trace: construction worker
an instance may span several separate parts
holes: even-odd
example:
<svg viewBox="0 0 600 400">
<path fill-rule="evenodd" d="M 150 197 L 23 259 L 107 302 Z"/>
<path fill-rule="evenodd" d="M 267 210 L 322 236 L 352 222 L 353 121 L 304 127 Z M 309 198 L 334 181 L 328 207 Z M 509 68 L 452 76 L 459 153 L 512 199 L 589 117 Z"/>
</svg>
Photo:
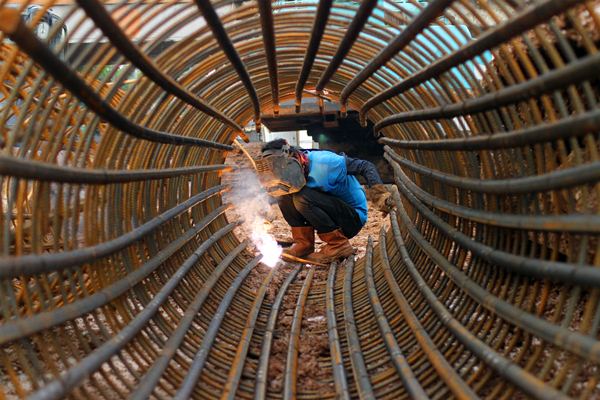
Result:
<svg viewBox="0 0 600 400">
<path fill-rule="evenodd" d="M 257 164 L 261 179 L 269 194 L 276 198 L 284 218 L 292 230 L 293 245 L 284 251 L 289 255 L 306 258 L 312 261 L 326 263 L 351 256 L 354 250 L 348 239 L 354 237 L 361 229 L 367 221 L 367 195 L 380 211 L 389 212 L 391 205 L 390 194 L 385 187 L 374 165 L 368 161 L 355 159 L 328 151 L 306 151 L 289 145 L 285 139 L 277 139 L 267 143 L 262 147 L 261 156 Z M 315 253 L 315 230 L 325 245 Z M 360 175 L 365 179 L 368 187 L 366 194 L 355 175 Z"/>
</svg>

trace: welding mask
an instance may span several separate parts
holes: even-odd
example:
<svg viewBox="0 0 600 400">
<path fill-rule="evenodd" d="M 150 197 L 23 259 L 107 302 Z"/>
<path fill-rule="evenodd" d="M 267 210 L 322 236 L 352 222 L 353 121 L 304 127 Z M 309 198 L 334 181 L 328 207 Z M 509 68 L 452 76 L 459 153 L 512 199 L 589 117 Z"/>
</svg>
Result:
<svg viewBox="0 0 600 400">
<path fill-rule="evenodd" d="M 256 161 L 256 165 L 259 175 L 259 179 L 269 195 L 276 197 L 291 194 L 300 191 L 306 183 L 303 167 L 299 160 L 295 157 L 289 146 L 285 145 L 280 149 L 270 149 L 263 151 L 261 155 Z"/>
</svg>

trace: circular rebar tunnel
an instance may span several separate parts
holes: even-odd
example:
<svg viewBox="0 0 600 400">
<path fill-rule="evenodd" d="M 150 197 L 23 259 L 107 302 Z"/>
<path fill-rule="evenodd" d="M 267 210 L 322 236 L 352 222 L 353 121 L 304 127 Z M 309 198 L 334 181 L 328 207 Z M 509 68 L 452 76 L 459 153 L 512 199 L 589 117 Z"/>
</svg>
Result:
<svg viewBox="0 0 600 400">
<path fill-rule="evenodd" d="M 0 246 L 0 397 L 63 398 L 423 398 L 600 398 L 600 267 L 599 141 L 600 1 L 567 0 L 417 1 L 303 2 L 116 1 L 106 5 L 97 0 L 24 2 L 0 4 L 2 47 L 0 70 L 1 181 Z M 305 112 L 308 99 L 325 109 L 331 103 L 374 123 L 395 178 L 395 209 L 379 236 L 369 240 L 366 257 L 321 269 L 288 269 L 286 275 L 267 268 L 231 233 L 237 222 L 225 219 L 221 180 L 224 158 L 249 121 Z M 302 357 L 316 353 L 309 366 Z"/>
</svg>

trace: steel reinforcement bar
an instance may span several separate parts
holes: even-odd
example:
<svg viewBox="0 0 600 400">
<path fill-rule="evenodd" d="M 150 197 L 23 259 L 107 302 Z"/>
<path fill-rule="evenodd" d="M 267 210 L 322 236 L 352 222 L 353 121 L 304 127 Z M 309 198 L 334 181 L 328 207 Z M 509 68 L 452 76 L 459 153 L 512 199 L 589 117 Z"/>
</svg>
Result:
<svg viewBox="0 0 600 400">
<path fill-rule="evenodd" d="M 355 2 L 188 1 L 172 2 L 137 0 L 120 2 L 0 0 L 0 383 L 0 398 L 133 398 L 312 399 L 483 398 L 592 399 L 600 397 L 600 150 L 599 78 L 600 0 L 569 0 L 473 2 L 458 0 Z M 322 107 L 325 97 L 341 110 L 340 117 L 370 119 L 395 179 L 389 187 L 394 208 L 384 224 L 354 243 L 366 256 L 320 267 L 285 264 L 269 269 L 233 232 L 238 225 L 221 196 L 229 188 L 220 181 L 232 169 L 225 159 L 234 139 L 263 116 L 299 112 L 313 99 Z"/>
</svg>

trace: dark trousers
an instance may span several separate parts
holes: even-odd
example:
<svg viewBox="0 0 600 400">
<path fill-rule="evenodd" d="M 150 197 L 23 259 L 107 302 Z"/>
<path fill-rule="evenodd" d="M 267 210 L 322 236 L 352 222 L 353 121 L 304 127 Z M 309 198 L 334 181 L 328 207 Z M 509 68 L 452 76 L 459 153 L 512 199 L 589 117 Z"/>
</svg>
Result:
<svg viewBox="0 0 600 400">
<path fill-rule="evenodd" d="M 292 227 L 313 226 L 318 233 L 327 233 L 340 228 L 347 238 L 353 237 L 362 229 L 362 224 L 359 216 L 355 210 L 341 199 L 326 193 L 306 187 L 301 190 L 293 194 L 277 197 L 278 204 L 287 223 Z"/>
</svg>

